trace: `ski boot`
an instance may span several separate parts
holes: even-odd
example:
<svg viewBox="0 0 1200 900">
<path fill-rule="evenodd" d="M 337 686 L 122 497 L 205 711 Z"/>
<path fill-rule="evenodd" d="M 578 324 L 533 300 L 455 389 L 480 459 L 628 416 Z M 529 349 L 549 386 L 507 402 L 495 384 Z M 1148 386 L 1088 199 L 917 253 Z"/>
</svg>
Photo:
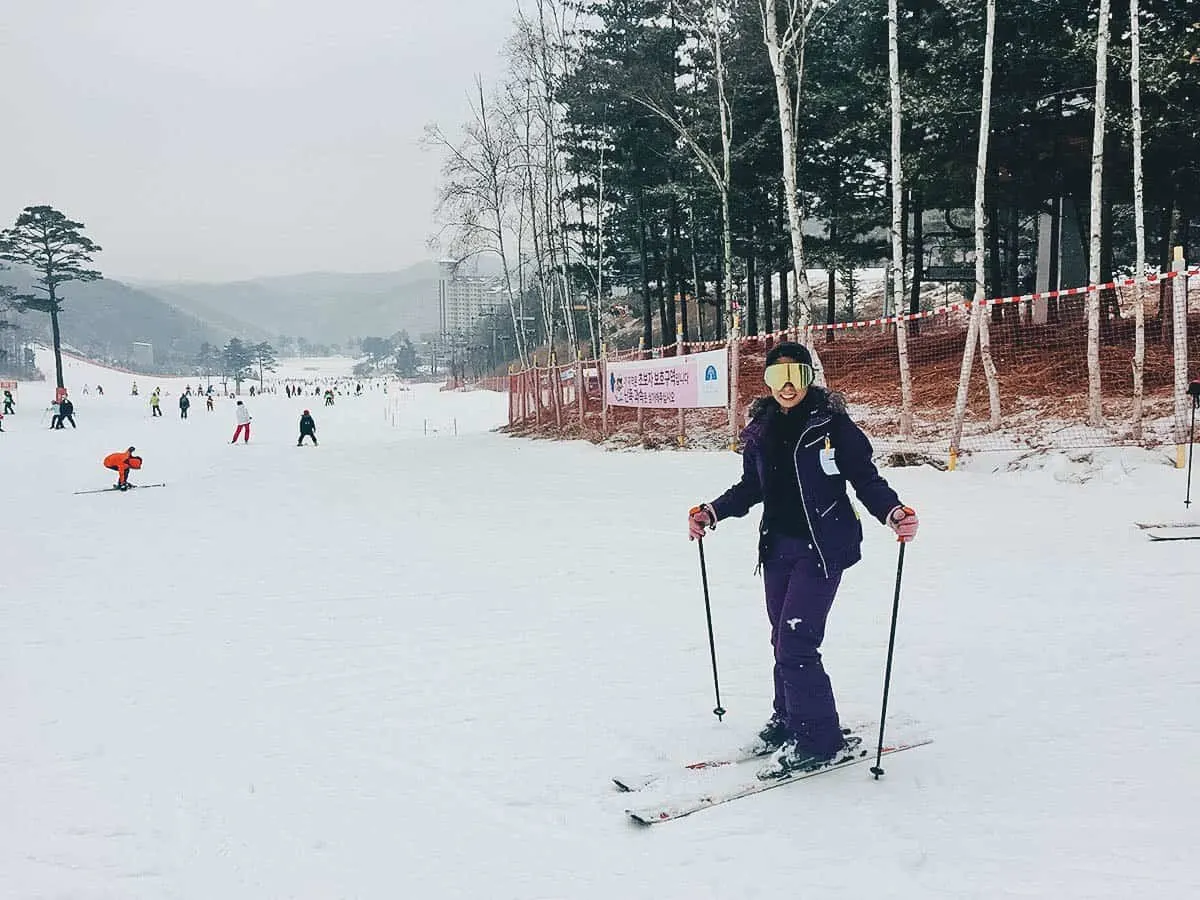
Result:
<svg viewBox="0 0 1200 900">
<path fill-rule="evenodd" d="M 759 757 L 767 756 L 777 751 L 791 738 L 791 734 L 783 717 L 779 713 L 774 713 L 765 725 L 758 733 L 753 741 L 740 749 L 746 756 Z"/>
<path fill-rule="evenodd" d="M 841 746 L 831 754 L 818 754 L 801 745 L 795 738 L 789 739 L 778 751 L 769 763 L 758 771 L 757 777 L 763 781 L 775 780 L 818 770 L 826 766 L 852 758 L 861 742 L 861 737 L 843 733 L 843 741 Z"/>
</svg>

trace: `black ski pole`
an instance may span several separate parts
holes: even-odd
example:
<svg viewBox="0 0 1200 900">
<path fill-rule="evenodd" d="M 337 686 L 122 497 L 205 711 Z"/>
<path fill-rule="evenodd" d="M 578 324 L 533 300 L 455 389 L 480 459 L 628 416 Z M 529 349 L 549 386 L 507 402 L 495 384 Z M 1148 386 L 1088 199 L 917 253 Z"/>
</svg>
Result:
<svg viewBox="0 0 1200 900">
<path fill-rule="evenodd" d="M 719 684 L 710 601 L 703 544 L 703 537 L 697 540 L 706 613 L 708 633 L 716 699 L 716 706 L 713 711 L 720 721 L 726 711 L 721 705 L 719 689 Z"/>
<path fill-rule="evenodd" d="M 1196 411 L 1200 404 L 1200 381 L 1194 381 L 1189 384 L 1187 393 L 1192 399 L 1192 409 L 1188 459 L 1187 489 L 1185 499 L 1185 508 L 1190 508 L 1191 501 L 1190 497 L 1191 489 L 1192 467 L 1195 442 L 1195 433 Z"/>
<path fill-rule="evenodd" d="M 887 709 L 899 604 L 906 542 L 901 541 L 899 549 L 894 598 L 885 676 L 885 681 L 879 731 L 876 763 L 870 770 L 877 781 L 884 772 L 880 764 L 884 741 L 884 731 Z"/>
</svg>

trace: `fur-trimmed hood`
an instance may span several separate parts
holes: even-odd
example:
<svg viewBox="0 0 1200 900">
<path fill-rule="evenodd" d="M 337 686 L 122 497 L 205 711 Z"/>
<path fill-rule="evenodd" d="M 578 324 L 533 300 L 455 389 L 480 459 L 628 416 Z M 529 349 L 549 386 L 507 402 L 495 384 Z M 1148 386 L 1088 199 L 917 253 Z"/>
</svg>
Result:
<svg viewBox="0 0 1200 900">
<path fill-rule="evenodd" d="M 761 436 L 773 418 L 780 413 L 780 406 L 773 396 L 767 395 L 754 400 L 748 410 L 749 421 L 743 432 L 743 443 Z M 806 403 L 811 399 L 809 410 L 809 416 L 824 412 L 835 415 L 840 414 L 847 414 L 847 403 L 843 394 L 816 386 L 810 386 Z"/>
</svg>

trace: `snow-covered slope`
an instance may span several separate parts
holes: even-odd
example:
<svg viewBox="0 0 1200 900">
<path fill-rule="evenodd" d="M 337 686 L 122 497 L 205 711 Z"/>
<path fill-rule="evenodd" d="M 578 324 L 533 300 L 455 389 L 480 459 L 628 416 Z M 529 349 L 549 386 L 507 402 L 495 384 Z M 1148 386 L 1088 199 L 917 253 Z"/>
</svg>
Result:
<svg viewBox="0 0 1200 900">
<path fill-rule="evenodd" d="M 1135 456 L 1115 474 L 1074 485 L 1054 471 L 899 470 L 888 475 L 922 515 L 923 531 L 908 553 L 891 702 L 895 716 L 920 721 L 937 742 L 894 758 L 877 784 L 861 766 L 645 830 L 629 825 L 610 775 L 729 748 L 757 728 L 769 709 L 770 646 L 754 564 L 754 522 L 726 522 L 706 544 L 726 720 L 716 722 L 695 547 L 683 537 L 683 512 L 734 480 L 739 461 L 729 453 L 612 453 L 580 443 L 520 442 L 487 431 L 505 417 L 504 396 L 373 389 L 330 408 L 277 395 L 246 400 L 254 416 L 252 443 L 230 447 L 232 402 L 180 421 L 174 403 L 181 383 L 139 379 L 142 397 L 128 396 L 129 375 L 71 373 L 80 429 L 51 432 L 37 421 L 51 388 L 24 384 L 0 442 L 6 472 L 0 617 L 0 898 L 362 898 L 1195 897 L 1200 891 L 1192 837 L 1200 780 L 1190 760 L 1197 737 L 1196 641 L 1200 633 L 1200 544 L 1150 544 L 1130 523 L 1182 518 L 1183 476 L 1151 456 Z M 825 657 L 846 720 L 877 717 L 897 549 L 883 528 L 869 524 L 865 561 L 847 574 L 829 625 Z M 169 482 L 162 490 L 77 496 L 72 491 L 111 484 L 100 457 L 134 443 L 147 460 L 141 480 Z M 296 420 L 305 404 L 317 415 L 321 447 L 296 449 Z M 151 420 L 146 396 L 156 382 L 166 391 L 163 419 Z M 101 380 L 106 397 L 80 396 L 81 383 Z"/>
</svg>

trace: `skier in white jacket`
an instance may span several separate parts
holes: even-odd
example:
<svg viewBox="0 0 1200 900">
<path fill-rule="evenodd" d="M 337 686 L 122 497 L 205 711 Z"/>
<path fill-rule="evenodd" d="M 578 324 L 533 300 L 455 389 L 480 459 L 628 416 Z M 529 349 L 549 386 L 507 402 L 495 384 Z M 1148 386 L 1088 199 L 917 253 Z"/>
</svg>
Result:
<svg viewBox="0 0 1200 900">
<path fill-rule="evenodd" d="M 231 443 L 236 443 L 240 435 L 244 432 L 244 442 L 248 442 L 250 438 L 250 424 L 252 419 L 247 408 L 241 400 L 237 400 L 235 409 L 237 425 Z"/>
</svg>

